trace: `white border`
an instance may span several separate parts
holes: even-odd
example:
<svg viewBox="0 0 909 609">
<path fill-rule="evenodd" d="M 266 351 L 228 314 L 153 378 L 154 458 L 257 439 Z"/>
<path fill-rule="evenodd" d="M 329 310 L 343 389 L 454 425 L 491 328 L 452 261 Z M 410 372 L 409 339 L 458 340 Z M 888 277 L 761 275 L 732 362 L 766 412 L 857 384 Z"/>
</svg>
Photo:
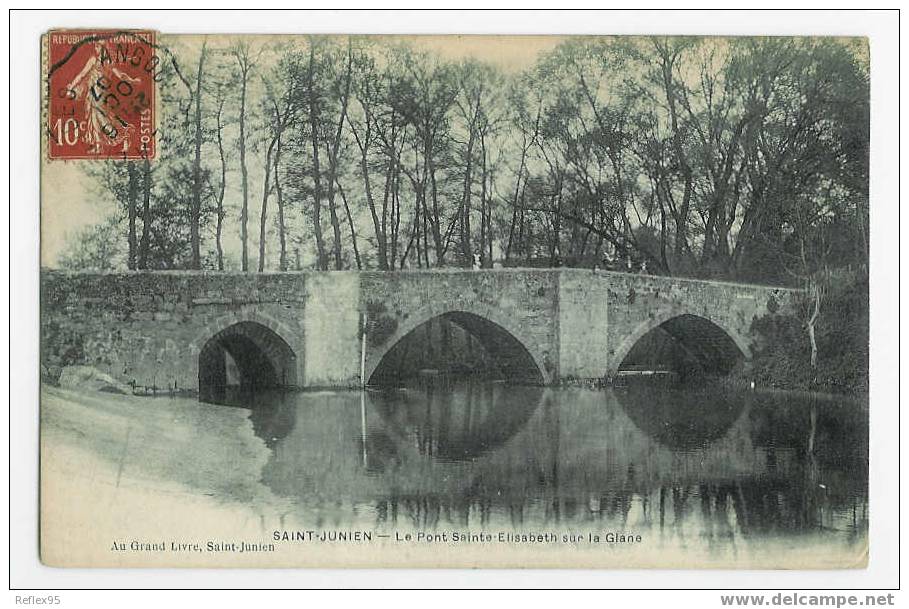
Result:
<svg viewBox="0 0 909 609">
<path fill-rule="evenodd" d="M 12 475 L 11 520 L 11 585 L 18 588 L 135 587 L 569 587 L 697 587 L 806 589 L 811 588 L 888 588 L 897 586 L 897 450 L 899 438 L 897 380 L 897 307 L 898 189 L 898 14 L 891 12 L 742 12 L 652 11 L 586 12 L 342 12 L 257 13 L 148 11 L 80 12 L 53 10 L 11 14 L 10 19 L 11 153 L 10 228 L 11 349 L 10 391 Z M 409 33 L 703 34 L 862 35 L 870 37 L 872 64 L 871 242 L 872 252 L 871 532 L 871 561 L 868 570 L 823 572 L 733 571 L 407 571 L 248 570 L 65 570 L 42 567 L 37 559 L 37 470 L 38 252 L 39 35 L 49 28 L 60 27 L 145 27 L 170 33 L 189 32 L 283 33 L 292 32 Z M 700 595 L 719 607 L 718 593 Z M 675 598 L 664 592 L 661 598 L 670 603 Z M 156 605 L 165 599 L 153 596 Z"/>
</svg>

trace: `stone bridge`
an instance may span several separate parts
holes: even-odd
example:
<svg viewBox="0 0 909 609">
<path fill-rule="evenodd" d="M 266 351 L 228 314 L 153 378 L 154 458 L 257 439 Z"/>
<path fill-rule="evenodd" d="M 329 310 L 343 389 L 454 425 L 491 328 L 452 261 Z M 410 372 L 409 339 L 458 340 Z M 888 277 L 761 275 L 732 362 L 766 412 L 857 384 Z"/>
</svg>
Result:
<svg viewBox="0 0 909 609">
<path fill-rule="evenodd" d="M 445 270 L 393 272 L 304 272 L 249 274 L 179 271 L 90 274 L 43 270 L 41 282 L 42 367 L 50 375 L 69 364 L 91 365 L 121 381 L 142 386 L 204 392 L 205 385 L 224 384 L 231 375 L 254 376 L 264 384 L 303 387 L 342 387 L 359 385 L 362 365 L 368 382 L 395 344 L 424 323 L 440 317 L 450 320 L 475 337 L 506 372 L 523 368 L 535 380 L 546 384 L 575 379 L 599 379 L 617 374 L 634 346 L 658 326 L 676 339 L 684 348 L 716 369 L 728 369 L 733 362 L 749 359 L 757 337 L 751 331 L 753 319 L 792 306 L 794 291 L 783 288 L 576 269 L 496 269 L 485 271 Z M 364 316 L 367 339 L 361 340 Z"/>
</svg>

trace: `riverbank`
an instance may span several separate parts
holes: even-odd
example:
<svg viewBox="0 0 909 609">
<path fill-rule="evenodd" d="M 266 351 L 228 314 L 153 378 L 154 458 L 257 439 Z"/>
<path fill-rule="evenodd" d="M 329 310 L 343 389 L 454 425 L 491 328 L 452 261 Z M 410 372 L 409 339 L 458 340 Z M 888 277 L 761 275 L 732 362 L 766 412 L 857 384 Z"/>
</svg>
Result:
<svg viewBox="0 0 909 609">
<path fill-rule="evenodd" d="M 260 473 L 270 454 L 264 443 L 254 435 L 247 411 L 208 405 L 187 398 L 147 398 L 100 393 L 78 392 L 45 385 L 41 387 L 40 489 L 41 560 L 48 566 L 147 566 L 180 564 L 173 554 L 139 554 L 111 549 L 114 543 L 223 537 L 225 531 L 251 538 L 264 537 L 263 522 L 277 520 L 286 509 L 285 503 L 259 482 Z"/>
<path fill-rule="evenodd" d="M 762 383 L 755 382 L 752 377 L 745 375 L 731 375 L 716 382 L 723 387 L 734 390 L 746 391 L 752 391 L 758 394 L 770 395 L 787 396 L 798 399 L 806 399 L 819 402 L 853 402 L 867 409 L 869 403 L 867 393 L 856 393 L 832 391 L 828 388 L 820 387 L 816 389 L 806 389 L 788 386 L 784 384 Z"/>
<path fill-rule="evenodd" d="M 796 315 L 773 312 L 752 321 L 752 331 L 760 336 L 747 367 L 733 374 L 745 381 L 754 380 L 758 385 L 787 390 L 826 393 L 857 397 L 867 402 L 869 391 L 869 324 L 867 275 L 859 274 L 842 278 L 826 285 L 823 300 L 814 327 L 816 353 L 812 364 L 812 342 L 807 331 L 806 321 L 813 303 L 808 301 L 801 302 Z"/>
<path fill-rule="evenodd" d="M 723 384 L 744 389 L 750 389 L 753 382 L 756 389 L 765 392 L 829 400 L 844 399 L 849 399 L 861 402 L 867 405 L 869 397 L 867 384 L 847 384 L 834 377 L 821 381 L 815 379 L 806 374 L 791 370 L 785 374 L 769 374 L 765 372 L 771 366 L 758 362 L 752 365 L 751 370 L 734 372 L 722 380 Z M 772 368 L 777 369 L 783 366 L 775 363 Z"/>
<path fill-rule="evenodd" d="M 834 391 L 829 387 L 819 387 L 815 389 L 808 389 L 790 386 L 784 383 L 755 382 L 754 377 L 743 373 L 733 373 L 726 377 L 706 377 L 697 383 L 681 382 L 669 374 L 662 377 L 645 375 L 640 377 L 629 376 L 625 377 L 619 376 L 600 379 L 565 379 L 556 386 L 563 387 L 576 387 L 594 390 L 605 390 L 611 388 L 621 388 L 641 382 L 670 389 L 700 389 L 706 387 L 713 387 L 733 391 L 750 391 L 758 394 L 788 396 L 799 399 L 806 399 L 823 402 L 854 402 L 868 408 L 868 392 L 854 392 Z"/>
</svg>

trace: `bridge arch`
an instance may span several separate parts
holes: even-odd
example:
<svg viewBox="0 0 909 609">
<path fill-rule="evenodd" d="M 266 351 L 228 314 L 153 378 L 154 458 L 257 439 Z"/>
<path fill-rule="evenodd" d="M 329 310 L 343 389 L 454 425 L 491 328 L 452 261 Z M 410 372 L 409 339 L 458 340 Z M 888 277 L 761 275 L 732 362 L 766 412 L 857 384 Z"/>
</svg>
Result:
<svg viewBox="0 0 909 609">
<path fill-rule="evenodd" d="M 484 348 L 493 352 L 505 349 L 510 357 L 516 358 L 514 365 L 532 369 L 533 381 L 543 384 L 549 384 L 552 380 L 552 372 L 547 364 L 548 360 L 547 354 L 533 347 L 533 343 L 521 330 L 516 322 L 508 316 L 494 308 L 483 306 L 466 306 L 462 303 L 446 303 L 428 306 L 409 314 L 405 320 L 399 323 L 394 333 L 379 346 L 368 351 L 364 377 L 370 382 L 386 357 L 402 340 L 423 325 L 437 318 L 448 319 L 461 327 L 480 341 Z"/>
<path fill-rule="evenodd" d="M 649 333 L 658 328 L 663 328 L 681 343 L 694 343 L 686 346 L 694 346 L 716 361 L 726 361 L 730 363 L 730 369 L 736 358 L 750 360 L 751 342 L 737 330 L 719 318 L 693 312 L 683 308 L 671 307 L 662 310 L 637 325 L 620 343 L 611 356 L 608 375 L 613 375 L 617 373 L 635 346 Z"/>
<path fill-rule="evenodd" d="M 302 385 L 303 342 L 289 326 L 255 310 L 225 315 L 206 325 L 190 346 L 200 398 L 208 402 L 232 380 L 245 387 L 296 387 Z M 239 378 L 229 379 L 228 365 Z"/>
</svg>

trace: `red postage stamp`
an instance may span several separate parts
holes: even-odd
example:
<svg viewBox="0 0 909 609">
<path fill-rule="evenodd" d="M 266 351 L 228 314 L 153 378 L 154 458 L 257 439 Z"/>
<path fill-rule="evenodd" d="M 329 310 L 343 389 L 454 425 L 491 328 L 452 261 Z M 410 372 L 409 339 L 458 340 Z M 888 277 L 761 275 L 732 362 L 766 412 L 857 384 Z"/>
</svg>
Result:
<svg viewBox="0 0 909 609">
<path fill-rule="evenodd" d="M 155 127 L 155 107 L 156 79 L 160 73 L 153 31 L 93 30 L 57 30 L 48 33 L 47 78 L 48 120 L 47 127 L 49 159 L 152 159 L 156 154 Z"/>
</svg>

